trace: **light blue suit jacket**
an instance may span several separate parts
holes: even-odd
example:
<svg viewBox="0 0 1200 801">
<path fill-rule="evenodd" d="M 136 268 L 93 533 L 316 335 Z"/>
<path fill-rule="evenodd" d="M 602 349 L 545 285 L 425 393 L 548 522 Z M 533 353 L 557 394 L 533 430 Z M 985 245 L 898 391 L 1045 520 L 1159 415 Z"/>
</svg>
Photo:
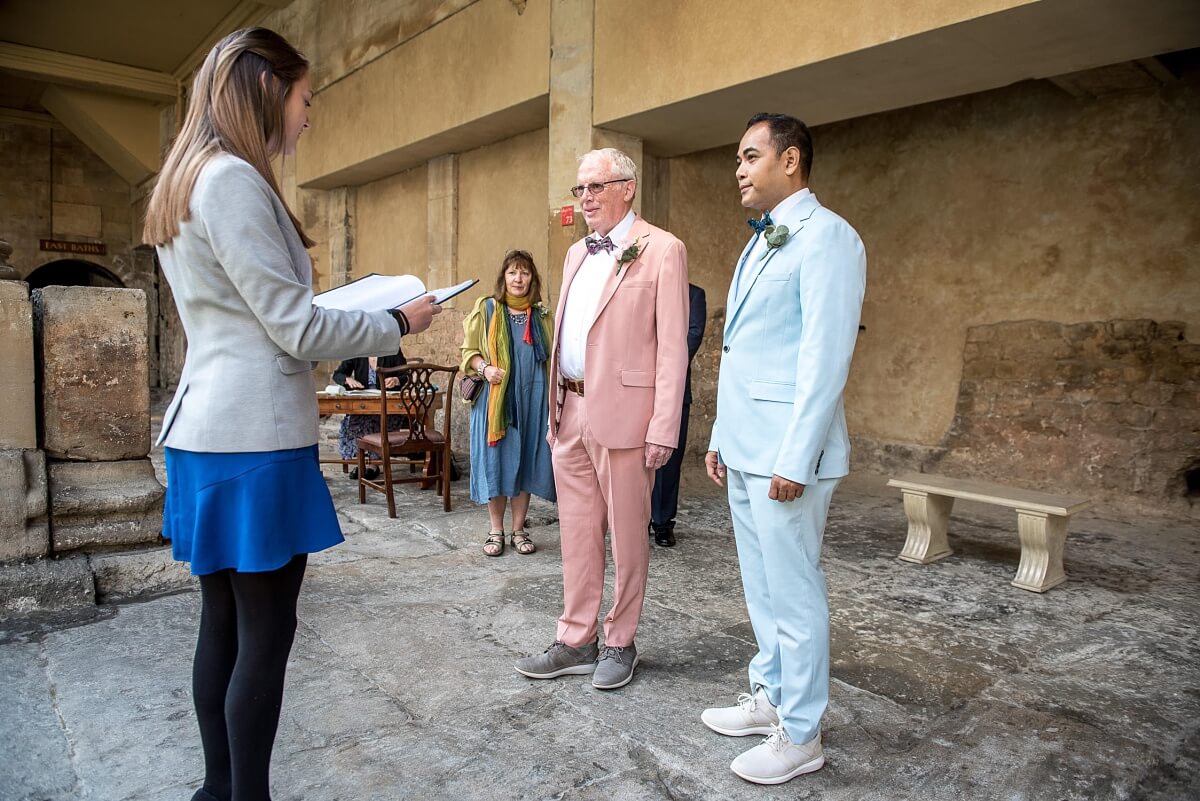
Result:
<svg viewBox="0 0 1200 801">
<path fill-rule="evenodd" d="M 820 478 L 842 477 L 848 473 L 850 448 L 842 397 L 857 335 L 866 278 L 865 248 L 857 233 L 846 221 L 823 206 L 810 194 L 774 223 L 787 226 L 790 238 L 778 248 L 768 249 L 755 262 L 743 265 L 741 278 L 732 282 L 728 299 L 718 389 L 717 414 L 709 447 L 732 469 L 762 476 L 777 475 L 808 486 Z M 738 262 L 746 258 L 754 243 L 753 237 Z"/>
</svg>

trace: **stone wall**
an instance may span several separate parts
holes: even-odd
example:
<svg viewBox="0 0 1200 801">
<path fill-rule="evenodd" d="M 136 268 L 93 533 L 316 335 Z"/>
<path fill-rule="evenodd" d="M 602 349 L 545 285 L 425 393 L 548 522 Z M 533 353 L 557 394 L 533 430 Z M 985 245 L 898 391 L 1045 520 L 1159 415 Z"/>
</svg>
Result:
<svg viewBox="0 0 1200 801">
<path fill-rule="evenodd" d="M 136 271 L 129 254 L 135 242 L 130 185 L 71 133 L 62 128 L 0 121 L 0 149 L 5 155 L 0 161 L 0 208 L 4 208 L 0 235 L 13 245 L 12 262 L 24 278 L 42 264 L 64 258 L 81 258 L 114 272 L 126 286 L 131 285 Z M 105 243 L 107 254 L 81 256 L 41 251 L 38 242 L 43 238 Z"/>
<path fill-rule="evenodd" d="M 868 254 L 868 286 L 860 335 L 846 395 L 847 414 L 855 444 L 855 470 L 909 469 L 938 457 L 956 417 L 967 330 L 975 326 L 1030 319 L 1064 323 L 1123 319 L 1178 320 L 1193 332 L 1200 326 L 1200 243 L 1192 210 L 1200 204 L 1200 81 L 1194 76 L 1154 89 L 1116 92 L 1090 98 L 1075 98 L 1046 82 L 1030 82 L 995 91 L 816 128 L 812 188 L 823 203 L 849 220 L 862 235 Z M 688 246 L 691 280 L 708 291 L 709 332 L 695 363 L 691 450 L 703 449 L 711 427 L 726 291 L 736 258 L 750 235 L 736 194 L 731 146 L 669 160 L 670 207 L 668 225 Z M 1174 418 L 1163 414 L 1150 421 L 1157 438 L 1180 436 Z M 1011 475 L 1017 482 L 1034 480 L 1028 460 Z M 1133 393 L 1137 381 L 1123 374 L 1127 392 Z M 1078 491 L 1095 487 L 1079 475 Z"/>
<path fill-rule="evenodd" d="M 151 449 L 145 295 L 141 290 L 53 286 L 33 291 L 34 321 L 37 343 L 37 369 L 41 393 L 40 422 L 49 478 L 50 552 L 87 551 L 160 543 L 164 491 L 147 456 Z"/>
<path fill-rule="evenodd" d="M 1200 473 L 1200 344 L 1188 342 L 1182 322 L 1141 320 L 1117 320 L 1071 324 L 1025 321 L 972 327 L 968 330 L 954 421 L 942 444 L 944 457 L 930 466 L 955 475 L 970 475 L 1045 489 L 1186 512 L 1200 503 L 1200 490 L 1194 485 Z"/>
</svg>

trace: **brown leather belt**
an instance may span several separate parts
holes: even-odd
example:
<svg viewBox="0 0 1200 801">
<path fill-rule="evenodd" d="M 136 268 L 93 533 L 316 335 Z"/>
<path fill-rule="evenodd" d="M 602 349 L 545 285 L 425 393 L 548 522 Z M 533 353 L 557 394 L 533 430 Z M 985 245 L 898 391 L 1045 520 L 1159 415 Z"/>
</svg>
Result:
<svg viewBox="0 0 1200 801">
<path fill-rule="evenodd" d="M 575 393 L 580 396 L 584 396 L 584 381 L 580 380 L 564 378 L 563 380 L 565 389 Z"/>
</svg>

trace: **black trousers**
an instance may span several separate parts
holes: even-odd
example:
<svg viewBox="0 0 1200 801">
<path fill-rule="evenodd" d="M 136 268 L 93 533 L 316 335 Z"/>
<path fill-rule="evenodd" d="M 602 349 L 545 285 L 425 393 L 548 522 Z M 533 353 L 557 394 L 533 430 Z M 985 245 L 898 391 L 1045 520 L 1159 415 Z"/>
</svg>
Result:
<svg viewBox="0 0 1200 801">
<path fill-rule="evenodd" d="M 205 782 L 195 798 L 220 801 L 270 801 L 269 766 L 281 708 L 286 667 L 295 632 L 297 600 L 308 557 L 303 553 L 275 571 L 252 573 L 224 570 L 200 577 L 202 605 L 200 626 L 193 669 L 193 695 L 205 758 Z"/>
<path fill-rule="evenodd" d="M 690 412 L 690 404 L 685 404 L 682 408 L 678 444 L 667 463 L 657 470 L 652 494 L 651 527 L 657 529 L 673 529 L 677 512 L 680 477 L 686 445 Z"/>
</svg>

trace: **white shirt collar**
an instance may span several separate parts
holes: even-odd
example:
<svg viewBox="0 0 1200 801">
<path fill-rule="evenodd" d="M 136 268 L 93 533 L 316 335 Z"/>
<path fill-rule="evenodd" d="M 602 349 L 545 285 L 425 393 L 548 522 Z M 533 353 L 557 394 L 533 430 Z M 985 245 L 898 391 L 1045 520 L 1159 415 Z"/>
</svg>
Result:
<svg viewBox="0 0 1200 801">
<path fill-rule="evenodd" d="M 777 221 L 781 219 L 787 214 L 806 197 L 812 194 L 811 190 L 807 187 L 804 187 L 783 200 L 769 211 L 772 220 Z"/>
<path fill-rule="evenodd" d="M 627 237 L 636 219 L 635 212 L 631 209 L 625 216 L 608 234 L 610 240 L 620 246 L 624 246 L 628 244 Z M 592 235 L 598 235 L 595 231 Z"/>
</svg>

